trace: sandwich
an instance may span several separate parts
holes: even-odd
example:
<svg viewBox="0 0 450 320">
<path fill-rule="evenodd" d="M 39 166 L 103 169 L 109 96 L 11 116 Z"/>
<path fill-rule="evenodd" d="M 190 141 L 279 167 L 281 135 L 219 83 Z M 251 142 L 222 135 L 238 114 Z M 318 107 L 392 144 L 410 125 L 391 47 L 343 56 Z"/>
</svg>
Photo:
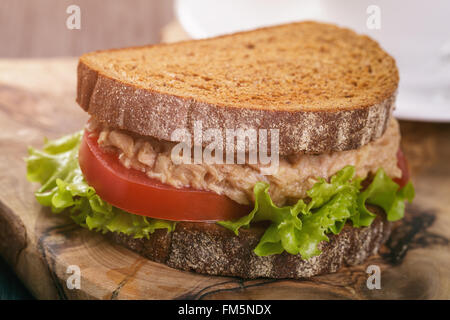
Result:
<svg viewBox="0 0 450 320">
<path fill-rule="evenodd" d="M 82 55 L 78 65 L 77 102 L 91 117 L 81 131 L 47 142 L 41 151 L 30 147 L 27 162 L 27 178 L 42 185 L 36 192 L 37 201 L 57 213 L 65 214 L 82 227 L 103 233 L 111 241 L 123 245 L 149 259 L 178 269 L 213 275 L 235 276 L 245 278 L 303 278 L 336 271 L 344 266 L 361 264 L 370 256 L 375 254 L 390 235 L 392 222 L 404 217 L 405 201 L 412 201 L 414 194 L 405 158 L 401 151 L 399 124 L 392 116 L 399 78 L 395 60 L 371 38 L 334 25 L 312 22 L 298 22 L 207 39 L 94 52 Z"/>
</svg>

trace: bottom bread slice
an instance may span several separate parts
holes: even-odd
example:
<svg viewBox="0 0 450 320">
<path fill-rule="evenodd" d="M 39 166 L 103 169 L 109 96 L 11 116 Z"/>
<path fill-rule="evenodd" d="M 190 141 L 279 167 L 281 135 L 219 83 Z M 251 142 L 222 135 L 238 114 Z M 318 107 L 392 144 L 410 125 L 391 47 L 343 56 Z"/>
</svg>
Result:
<svg viewBox="0 0 450 320">
<path fill-rule="evenodd" d="M 376 208 L 371 208 L 372 212 L 377 212 L 377 217 L 369 227 L 355 228 L 347 224 L 338 235 L 328 235 L 330 241 L 320 243 L 321 254 L 304 261 L 299 255 L 292 255 L 285 252 L 281 254 L 262 257 L 256 255 L 253 251 L 265 230 L 264 225 L 254 226 L 248 229 L 241 229 L 238 236 L 226 228 L 213 223 L 203 223 L 183 222 L 177 223 L 175 230 L 170 233 L 163 229 L 157 230 L 148 238 L 138 239 L 119 233 L 111 233 L 110 237 L 116 242 L 130 249 L 151 260 L 166 264 L 171 267 L 178 269 L 213 275 L 235 276 L 248 279 L 261 277 L 272 278 L 305 278 L 327 273 L 332 273 L 344 266 L 361 264 L 370 256 L 377 253 L 380 247 L 389 237 L 391 230 L 391 224 L 386 220 L 383 212 Z"/>
</svg>

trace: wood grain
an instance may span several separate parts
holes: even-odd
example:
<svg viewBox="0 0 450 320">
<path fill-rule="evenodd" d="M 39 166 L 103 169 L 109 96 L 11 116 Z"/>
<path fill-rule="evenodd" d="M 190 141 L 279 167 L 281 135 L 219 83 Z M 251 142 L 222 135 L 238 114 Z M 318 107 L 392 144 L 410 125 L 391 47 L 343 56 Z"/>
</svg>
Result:
<svg viewBox="0 0 450 320">
<path fill-rule="evenodd" d="M 33 192 L 38 187 L 26 181 L 24 158 L 28 144 L 40 148 L 44 136 L 52 138 L 81 129 L 87 117 L 75 103 L 75 86 L 73 78 L 61 76 L 74 72 L 75 60 L 21 62 L 0 60 L 0 134 L 0 252 L 36 298 L 44 299 L 308 299 L 450 299 L 450 253 L 449 246 L 450 218 L 450 145 L 450 125 L 401 122 L 405 152 L 410 160 L 417 196 L 413 204 L 407 208 L 406 218 L 396 226 L 390 239 L 379 255 L 372 257 L 363 265 L 343 269 L 337 273 L 300 281 L 261 279 L 248 281 L 229 277 L 214 277 L 179 271 L 145 259 L 123 247 L 110 243 L 105 236 L 78 227 L 62 214 L 52 214 L 35 201 Z M 365 271 L 370 264 L 381 266 L 381 290 L 369 290 L 366 285 L 367 275 Z M 68 265 L 79 265 L 82 274 L 81 289 L 69 290 L 66 285 Z M 54 85 L 60 89 L 51 90 Z"/>
</svg>

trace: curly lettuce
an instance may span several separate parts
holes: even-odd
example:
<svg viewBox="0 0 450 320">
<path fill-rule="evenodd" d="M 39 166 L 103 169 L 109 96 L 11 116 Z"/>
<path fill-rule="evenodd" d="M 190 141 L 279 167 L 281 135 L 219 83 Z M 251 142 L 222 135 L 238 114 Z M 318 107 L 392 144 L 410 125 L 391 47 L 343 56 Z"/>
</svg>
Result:
<svg viewBox="0 0 450 320">
<path fill-rule="evenodd" d="M 103 232 L 120 232 L 138 238 L 147 237 L 157 229 L 166 229 L 171 232 L 175 226 L 175 222 L 155 219 L 128 213 L 105 202 L 96 194 L 95 190 L 86 183 L 78 163 L 78 152 L 83 133 L 82 131 L 51 141 L 46 141 L 42 151 L 30 147 L 28 151 L 29 155 L 26 159 L 27 169 L 27 177 L 29 181 L 41 183 L 41 187 L 35 193 L 37 201 L 44 206 L 50 207 L 53 213 L 59 213 L 66 210 L 74 221 L 81 226 L 93 230 Z"/>
<path fill-rule="evenodd" d="M 395 221 L 401 219 L 404 214 L 405 200 L 412 201 L 414 194 L 414 189 L 411 183 L 399 190 L 399 186 L 388 177 L 382 168 L 377 171 L 372 182 L 365 190 L 361 192 L 361 179 L 355 177 L 355 170 L 353 166 L 346 166 L 331 177 L 330 182 L 320 179 L 307 193 L 309 200 L 307 204 L 304 199 L 291 206 L 278 207 L 274 205 L 268 192 L 270 186 L 263 182 L 259 182 L 254 186 L 255 206 L 250 214 L 234 221 L 222 221 L 217 223 L 231 230 L 238 236 L 239 228 L 249 228 L 251 224 L 260 221 L 267 221 L 271 222 L 254 251 L 257 256 L 264 256 L 281 253 L 285 251 L 291 254 L 300 254 L 304 260 L 320 254 L 319 243 L 323 241 L 329 241 L 327 234 L 339 234 L 348 220 L 352 222 L 353 227 L 365 227 L 370 225 L 376 216 L 366 208 L 366 204 L 378 205 L 386 211 L 388 221 Z"/>
<path fill-rule="evenodd" d="M 299 200 L 292 206 L 277 207 L 269 196 L 269 184 L 259 181 L 254 187 L 255 208 L 247 215 L 234 221 L 220 221 L 218 224 L 233 231 L 238 236 L 240 228 L 248 228 L 254 223 L 261 221 L 271 222 L 253 252 L 260 257 L 287 252 L 294 255 L 299 254 L 304 260 L 320 254 L 319 244 L 323 241 L 329 241 L 328 234 L 339 234 L 346 223 L 350 221 L 353 227 L 368 227 L 377 216 L 366 208 L 366 204 L 377 205 L 385 210 L 388 221 L 395 221 L 403 218 L 406 200 L 411 202 L 414 196 L 414 189 L 411 183 L 400 189 L 398 185 L 387 176 L 382 168 L 378 170 L 369 186 L 363 190 L 361 185 L 362 179 L 355 177 L 355 167 L 346 166 L 331 177 L 329 182 L 322 178 L 307 192 L 308 198 Z M 93 188 L 86 183 L 78 163 L 78 151 L 83 133 L 81 131 L 52 141 L 46 141 L 42 151 L 32 148 L 28 150 L 29 155 L 26 159 L 27 167 L 27 178 L 33 182 L 38 182 L 42 185 L 35 193 L 38 202 L 51 208 L 54 213 L 67 212 L 76 223 L 85 228 L 102 232 L 118 232 L 138 238 L 147 237 L 157 229 L 167 229 L 170 233 L 175 227 L 175 222 L 155 219 L 128 213 L 107 203 L 98 196 Z"/>
</svg>

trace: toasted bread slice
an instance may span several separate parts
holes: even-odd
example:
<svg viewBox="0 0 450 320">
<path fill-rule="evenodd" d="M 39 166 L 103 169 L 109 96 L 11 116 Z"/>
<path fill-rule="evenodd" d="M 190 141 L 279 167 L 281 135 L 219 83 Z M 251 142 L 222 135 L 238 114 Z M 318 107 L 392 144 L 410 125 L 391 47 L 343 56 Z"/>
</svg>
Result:
<svg viewBox="0 0 450 320">
<path fill-rule="evenodd" d="M 171 133 L 178 128 L 185 128 L 193 132 L 194 121 L 202 120 L 203 129 L 272 128 L 280 130 L 280 155 L 286 155 L 300 152 L 317 153 L 355 149 L 381 136 L 385 129 L 392 111 L 399 79 L 395 61 L 373 40 L 349 30 L 332 25 L 312 22 L 301 22 L 266 28 L 203 40 L 94 52 L 83 55 L 79 60 L 77 102 L 95 118 L 114 127 L 165 140 L 171 140 Z"/>
<path fill-rule="evenodd" d="M 391 230 L 391 223 L 385 220 L 383 211 L 371 206 L 371 211 L 377 212 L 378 216 L 369 227 L 357 228 L 346 225 L 339 235 L 328 234 L 330 241 L 321 243 L 322 254 L 307 260 L 303 260 L 300 255 L 291 255 L 285 252 L 281 254 L 263 257 L 256 256 L 253 251 L 266 228 L 259 226 L 253 226 L 248 229 L 242 229 L 237 237 L 232 231 L 215 224 L 179 222 L 174 231 L 169 233 L 164 230 L 158 230 L 147 239 L 138 239 L 122 234 L 110 233 L 110 237 L 116 242 L 130 249 L 151 260 L 166 264 L 171 267 L 184 270 L 213 275 L 235 276 L 249 279 L 262 277 L 273 278 L 305 278 L 327 273 L 335 272 L 343 266 L 362 264 L 369 256 L 377 253 L 380 247 L 389 237 Z"/>
</svg>

